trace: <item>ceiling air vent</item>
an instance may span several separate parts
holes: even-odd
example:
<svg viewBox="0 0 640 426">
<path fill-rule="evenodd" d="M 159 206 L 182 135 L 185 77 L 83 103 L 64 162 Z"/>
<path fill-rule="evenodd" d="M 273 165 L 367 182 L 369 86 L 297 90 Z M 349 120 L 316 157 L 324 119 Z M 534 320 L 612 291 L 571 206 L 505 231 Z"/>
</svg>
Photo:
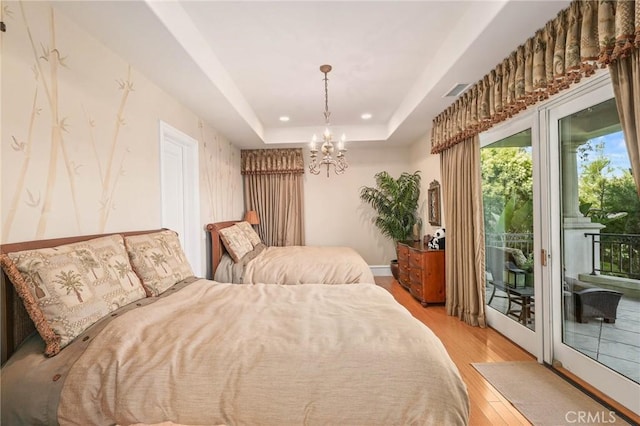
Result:
<svg viewBox="0 0 640 426">
<path fill-rule="evenodd" d="M 467 83 L 457 83 L 451 90 L 446 93 L 443 97 L 456 97 L 466 90 L 466 88 L 471 84 Z"/>
</svg>

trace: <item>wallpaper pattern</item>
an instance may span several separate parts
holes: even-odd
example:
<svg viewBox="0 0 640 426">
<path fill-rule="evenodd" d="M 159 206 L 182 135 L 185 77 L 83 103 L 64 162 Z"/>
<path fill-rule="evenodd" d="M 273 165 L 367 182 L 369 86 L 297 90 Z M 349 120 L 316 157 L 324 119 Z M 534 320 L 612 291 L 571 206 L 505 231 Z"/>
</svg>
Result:
<svg viewBox="0 0 640 426">
<path fill-rule="evenodd" d="M 242 215 L 242 186 L 239 150 L 206 123 L 152 83 L 123 60 L 60 13 L 50 3 L 5 1 L 2 10 L 3 19 L 7 24 L 7 32 L 2 34 L 2 168 L 1 221 L 3 242 L 18 241 L 63 236 L 160 227 L 160 191 L 158 121 L 162 120 L 199 140 L 201 217 L 203 228 L 208 222 L 235 219 Z"/>
</svg>

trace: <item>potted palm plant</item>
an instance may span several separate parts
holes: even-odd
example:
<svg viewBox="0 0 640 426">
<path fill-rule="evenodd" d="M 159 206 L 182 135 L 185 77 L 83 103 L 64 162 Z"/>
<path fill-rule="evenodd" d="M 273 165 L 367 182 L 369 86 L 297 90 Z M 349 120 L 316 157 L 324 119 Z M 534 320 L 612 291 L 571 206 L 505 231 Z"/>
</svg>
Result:
<svg viewBox="0 0 640 426">
<path fill-rule="evenodd" d="M 397 179 L 392 177 L 388 172 L 382 171 L 375 175 L 376 187 L 362 187 L 360 191 L 360 199 L 371 205 L 377 213 L 375 224 L 383 234 L 393 240 L 397 251 L 397 242 L 409 239 L 413 232 L 414 224 L 421 222 L 417 216 L 418 204 L 420 193 L 420 170 L 411 174 L 404 171 Z M 398 270 L 397 258 L 391 261 L 392 274 L 397 280 Z"/>
</svg>

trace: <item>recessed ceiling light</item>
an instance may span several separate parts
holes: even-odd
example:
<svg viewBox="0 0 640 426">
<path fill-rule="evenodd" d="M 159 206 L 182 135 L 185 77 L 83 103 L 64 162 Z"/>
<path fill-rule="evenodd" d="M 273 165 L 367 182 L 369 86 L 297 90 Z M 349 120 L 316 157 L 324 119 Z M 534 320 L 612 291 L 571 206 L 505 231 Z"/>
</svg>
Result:
<svg viewBox="0 0 640 426">
<path fill-rule="evenodd" d="M 279 120 L 283 122 L 288 122 L 290 119 L 290 117 L 286 116 L 283 116 L 279 117 Z"/>
<path fill-rule="evenodd" d="M 362 119 L 365 120 L 370 120 L 368 119 L 372 118 L 372 114 L 368 113 L 363 113 L 361 116 Z"/>
</svg>

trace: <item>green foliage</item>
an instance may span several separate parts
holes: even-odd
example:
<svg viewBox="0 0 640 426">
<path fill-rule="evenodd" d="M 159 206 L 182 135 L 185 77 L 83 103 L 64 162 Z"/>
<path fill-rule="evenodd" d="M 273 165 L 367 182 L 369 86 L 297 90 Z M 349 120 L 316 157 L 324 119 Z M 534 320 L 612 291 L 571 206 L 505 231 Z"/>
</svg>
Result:
<svg viewBox="0 0 640 426">
<path fill-rule="evenodd" d="M 605 225 L 603 232 L 622 234 L 640 234 L 640 200 L 637 195 L 634 181 L 630 171 L 611 166 L 611 160 L 604 155 L 604 142 L 595 144 L 589 143 L 581 145 L 580 154 L 585 161 L 593 157 L 591 161 L 583 163 L 580 171 L 579 188 L 580 212 L 594 221 Z"/>
<path fill-rule="evenodd" d="M 416 171 L 412 174 L 405 172 L 397 179 L 390 176 L 388 172 L 384 171 L 375 174 L 376 187 L 362 187 L 360 191 L 360 198 L 374 208 L 378 214 L 374 224 L 379 228 L 382 234 L 396 241 L 406 240 L 411 236 L 413 227 L 417 220 L 418 201 L 420 194 L 420 172 Z"/>
<path fill-rule="evenodd" d="M 481 163 L 482 185 L 485 225 L 486 233 L 532 233 L 533 226 L 532 161 L 530 151 L 524 148 L 510 147 L 501 147 L 499 148 L 482 148 L 481 153 Z"/>
</svg>

